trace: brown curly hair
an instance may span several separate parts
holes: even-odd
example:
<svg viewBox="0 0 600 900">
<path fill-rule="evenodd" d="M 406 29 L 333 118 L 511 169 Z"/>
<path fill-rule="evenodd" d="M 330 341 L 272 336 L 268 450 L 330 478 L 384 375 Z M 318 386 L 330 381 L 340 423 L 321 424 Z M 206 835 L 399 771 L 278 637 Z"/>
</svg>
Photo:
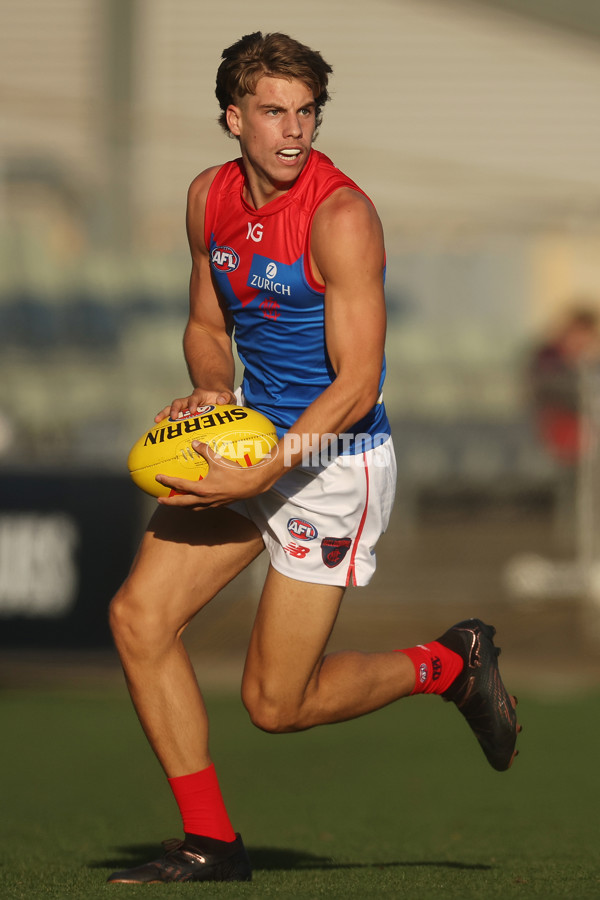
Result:
<svg viewBox="0 0 600 900">
<path fill-rule="evenodd" d="M 329 75 L 333 70 L 320 54 L 285 34 L 256 32 L 245 36 L 223 51 L 222 60 L 217 72 L 215 92 L 222 112 L 218 121 L 227 134 L 231 134 L 226 122 L 226 110 L 230 104 L 234 104 L 245 95 L 254 93 L 259 79 L 266 75 L 299 80 L 312 90 L 316 105 L 316 128 L 321 124 L 323 106 L 330 99 L 327 89 Z"/>
</svg>

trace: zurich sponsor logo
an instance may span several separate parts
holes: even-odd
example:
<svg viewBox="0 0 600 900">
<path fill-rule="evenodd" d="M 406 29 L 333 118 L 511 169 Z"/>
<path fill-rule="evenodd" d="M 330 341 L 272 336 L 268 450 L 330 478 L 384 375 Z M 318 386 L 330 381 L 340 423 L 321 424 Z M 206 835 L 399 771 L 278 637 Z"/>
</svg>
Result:
<svg viewBox="0 0 600 900">
<path fill-rule="evenodd" d="M 316 527 L 306 520 L 294 517 L 288 520 L 287 529 L 290 535 L 298 540 L 307 541 L 313 540 L 319 535 Z"/>
<path fill-rule="evenodd" d="M 211 260 L 213 267 L 219 271 L 228 273 L 236 270 L 240 263 L 240 258 L 236 251 L 229 247 L 225 246 L 218 246 L 213 249 L 211 255 Z"/>
<path fill-rule="evenodd" d="M 258 254 L 254 254 L 247 282 L 248 286 L 271 295 L 277 295 L 281 297 L 291 297 L 291 285 L 295 278 L 293 265 L 289 265 L 274 261 Z"/>
</svg>

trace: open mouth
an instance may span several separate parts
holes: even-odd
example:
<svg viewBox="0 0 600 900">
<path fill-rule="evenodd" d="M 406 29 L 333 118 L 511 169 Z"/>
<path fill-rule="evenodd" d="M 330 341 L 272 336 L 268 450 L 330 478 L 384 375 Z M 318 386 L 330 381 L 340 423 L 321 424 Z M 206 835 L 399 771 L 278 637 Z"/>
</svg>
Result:
<svg viewBox="0 0 600 900">
<path fill-rule="evenodd" d="M 292 161 L 298 158 L 301 154 L 301 150 L 298 148 L 291 148 L 278 151 L 277 155 L 283 159 Z"/>
</svg>

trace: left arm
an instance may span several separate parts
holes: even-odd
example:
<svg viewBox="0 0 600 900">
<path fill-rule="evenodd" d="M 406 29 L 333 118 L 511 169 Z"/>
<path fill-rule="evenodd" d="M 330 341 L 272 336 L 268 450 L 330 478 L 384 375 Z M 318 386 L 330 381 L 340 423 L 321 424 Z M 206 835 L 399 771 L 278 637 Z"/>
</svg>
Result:
<svg viewBox="0 0 600 900">
<path fill-rule="evenodd" d="M 239 498 L 253 496 L 269 489 L 283 473 L 298 464 L 302 458 L 302 435 L 341 434 L 368 413 L 377 401 L 384 350 L 386 319 L 383 282 L 384 246 L 381 224 L 374 207 L 365 196 L 350 188 L 343 188 L 331 195 L 316 211 L 313 223 L 311 246 L 311 260 L 314 276 L 325 286 L 325 336 L 328 355 L 335 374 L 334 380 L 304 411 L 280 442 L 280 451 L 269 465 L 244 470 L 234 463 L 211 466 L 209 473 L 201 483 L 168 478 L 169 486 L 189 493 L 159 500 L 167 506 L 218 506 Z M 210 462 L 213 456 L 209 450 L 206 455 Z"/>
<path fill-rule="evenodd" d="M 381 224 L 374 207 L 365 196 L 349 188 L 337 191 L 320 207 L 315 216 L 312 234 L 312 256 L 313 274 L 325 285 L 325 333 L 327 350 L 336 378 L 302 414 L 290 430 L 290 434 L 341 434 L 367 414 L 377 402 L 384 351 L 386 320 L 383 274 L 384 266 L 384 245 Z"/>
</svg>

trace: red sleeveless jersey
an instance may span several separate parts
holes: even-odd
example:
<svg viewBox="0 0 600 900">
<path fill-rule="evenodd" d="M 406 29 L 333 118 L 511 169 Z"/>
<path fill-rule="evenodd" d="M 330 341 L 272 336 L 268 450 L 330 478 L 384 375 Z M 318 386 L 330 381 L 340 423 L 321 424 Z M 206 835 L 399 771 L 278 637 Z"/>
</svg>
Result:
<svg viewBox="0 0 600 900">
<path fill-rule="evenodd" d="M 241 158 L 224 164 L 215 177 L 207 196 L 205 219 L 205 240 L 210 254 L 212 271 L 218 288 L 233 318 L 235 343 L 244 368 L 243 391 L 248 405 L 259 410 L 272 420 L 281 432 L 287 430 L 305 409 L 335 378 L 326 350 L 324 323 L 324 288 L 315 281 L 310 269 L 310 240 L 313 217 L 318 206 L 337 189 L 345 186 L 365 194 L 322 153 L 311 149 L 307 163 L 292 188 L 257 211 L 243 197 L 245 174 Z M 360 423 L 360 432 L 390 433 L 383 404 L 378 404 L 368 418 Z"/>
</svg>

